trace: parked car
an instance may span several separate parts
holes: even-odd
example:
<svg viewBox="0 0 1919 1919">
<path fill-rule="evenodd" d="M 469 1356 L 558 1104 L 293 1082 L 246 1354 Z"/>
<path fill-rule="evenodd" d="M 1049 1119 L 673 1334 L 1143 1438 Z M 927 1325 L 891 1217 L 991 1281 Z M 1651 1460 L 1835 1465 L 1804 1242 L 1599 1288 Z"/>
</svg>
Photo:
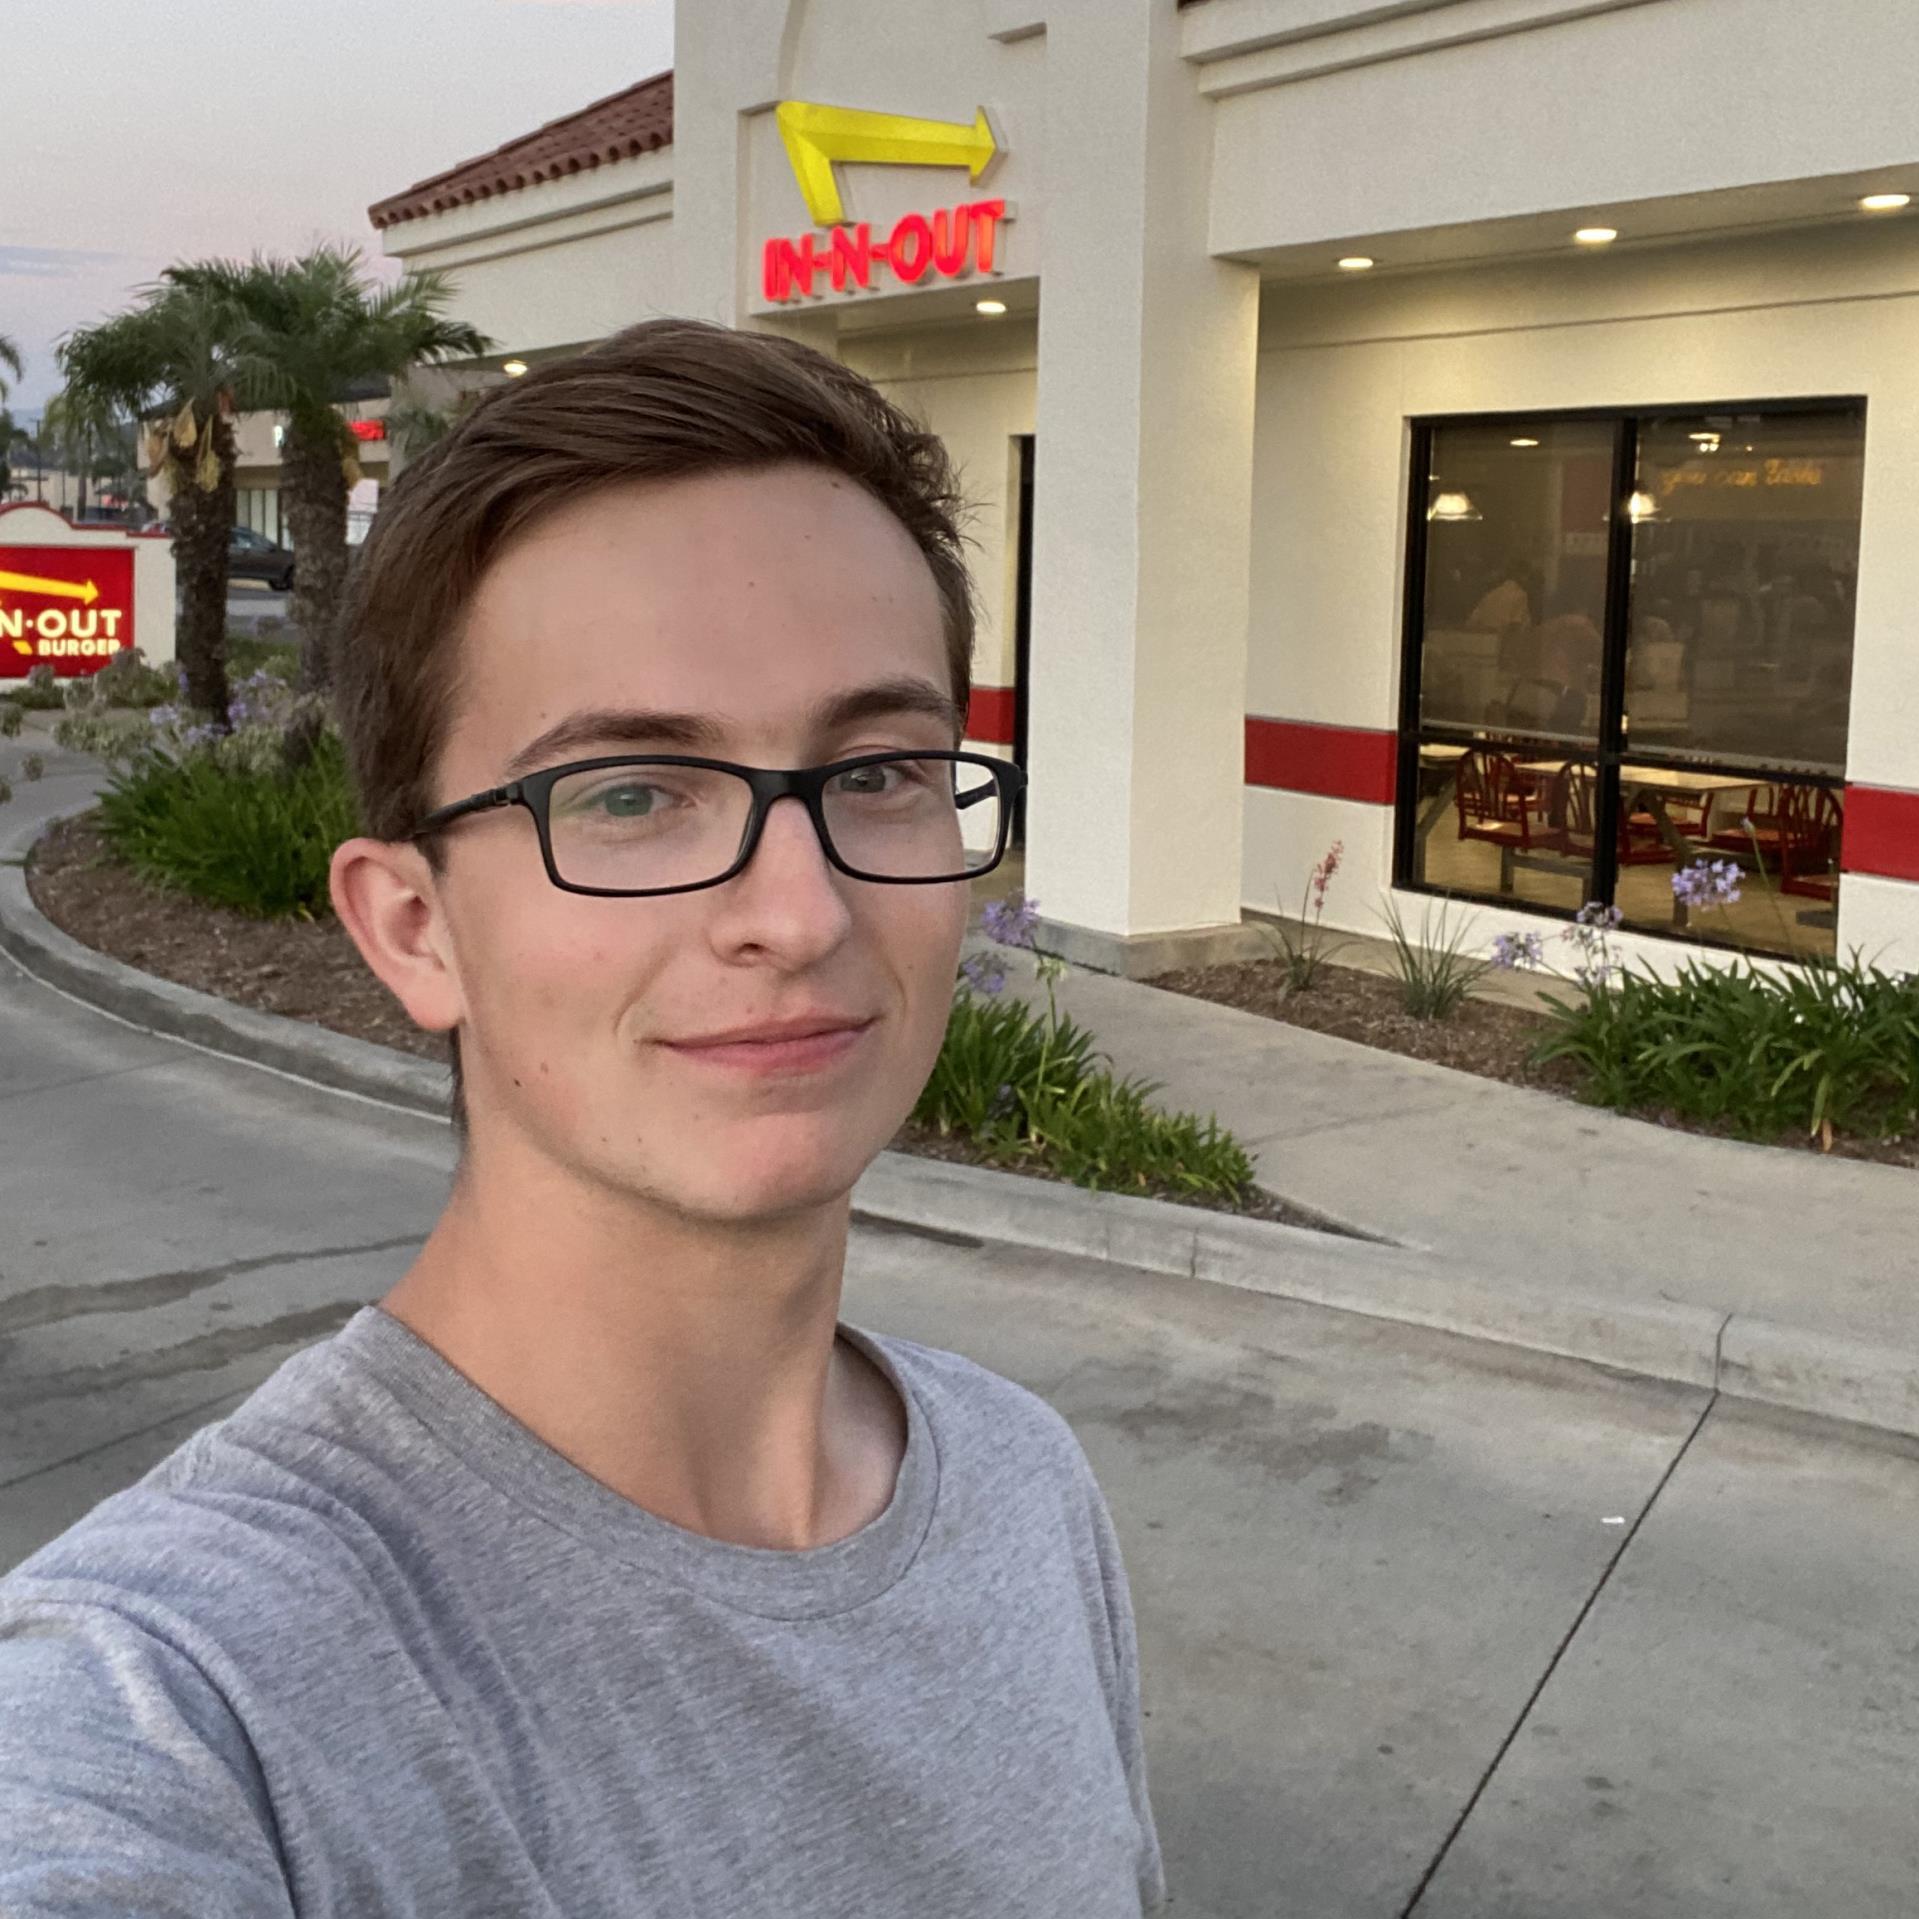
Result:
<svg viewBox="0 0 1919 1919">
<path fill-rule="evenodd" d="M 286 592 L 292 589 L 294 578 L 294 555 L 290 550 L 271 541 L 251 528 L 236 526 L 230 530 L 229 549 L 229 578 L 261 580 L 275 591 Z"/>
</svg>

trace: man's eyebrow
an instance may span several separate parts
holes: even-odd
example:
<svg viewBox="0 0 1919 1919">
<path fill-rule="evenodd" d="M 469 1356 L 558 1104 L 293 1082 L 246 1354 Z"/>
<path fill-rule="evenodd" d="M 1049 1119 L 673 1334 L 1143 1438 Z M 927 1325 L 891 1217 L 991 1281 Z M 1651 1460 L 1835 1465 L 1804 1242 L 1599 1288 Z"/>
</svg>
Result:
<svg viewBox="0 0 1919 1919">
<path fill-rule="evenodd" d="M 949 692 L 931 682 L 910 676 L 881 681 L 820 701 L 809 716 L 816 731 L 829 732 L 871 719 L 905 715 L 932 717 L 959 738 L 964 717 Z"/>
<path fill-rule="evenodd" d="M 720 728 L 712 719 L 694 714 L 634 709 L 592 708 L 569 715 L 537 736 L 508 760 L 503 777 L 509 781 L 581 749 L 603 746 L 661 747 L 710 752 L 721 740 Z"/>
<path fill-rule="evenodd" d="M 586 709 L 561 719 L 519 750 L 507 763 L 503 778 L 509 781 L 576 751 L 600 747 L 666 748 L 713 755 L 725 738 L 722 723 L 710 716 L 682 711 L 603 708 Z M 951 695 L 933 683 L 911 676 L 877 682 L 818 701 L 807 717 L 812 730 L 829 733 L 867 720 L 905 714 L 934 718 L 956 739 L 962 732 L 962 715 Z"/>
</svg>

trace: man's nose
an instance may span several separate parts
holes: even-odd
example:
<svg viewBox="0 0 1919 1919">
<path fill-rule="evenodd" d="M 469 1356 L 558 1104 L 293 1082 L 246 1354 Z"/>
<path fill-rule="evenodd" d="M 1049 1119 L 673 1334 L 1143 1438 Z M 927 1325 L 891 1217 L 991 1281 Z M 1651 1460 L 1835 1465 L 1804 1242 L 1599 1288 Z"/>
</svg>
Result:
<svg viewBox="0 0 1919 1919">
<path fill-rule="evenodd" d="M 794 960 L 807 961 L 830 951 L 843 940 L 851 922 L 842 879 L 829 862 L 809 810 L 801 799 L 787 794 L 769 805 L 757 844 L 745 869 L 724 888 L 716 931 L 728 942 L 776 949 Z"/>
</svg>

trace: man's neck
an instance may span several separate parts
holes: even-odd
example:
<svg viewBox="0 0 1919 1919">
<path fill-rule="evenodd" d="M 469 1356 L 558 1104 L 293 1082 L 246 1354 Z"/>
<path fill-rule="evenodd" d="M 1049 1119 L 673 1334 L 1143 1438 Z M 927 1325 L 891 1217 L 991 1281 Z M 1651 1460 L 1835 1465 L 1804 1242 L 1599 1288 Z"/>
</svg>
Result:
<svg viewBox="0 0 1919 1919">
<path fill-rule="evenodd" d="M 736 1232 L 602 1192 L 511 1190 L 468 1169 L 413 1266 L 380 1303 L 556 1452 L 638 1506 L 689 1530 L 741 1544 L 794 1551 L 833 1542 L 871 1522 L 889 1503 L 905 1447 L 907 1415 L 891 1382 L 848 1342 L 836 1339 L 850 1201 L 767 1228 Z"/>
</svg>

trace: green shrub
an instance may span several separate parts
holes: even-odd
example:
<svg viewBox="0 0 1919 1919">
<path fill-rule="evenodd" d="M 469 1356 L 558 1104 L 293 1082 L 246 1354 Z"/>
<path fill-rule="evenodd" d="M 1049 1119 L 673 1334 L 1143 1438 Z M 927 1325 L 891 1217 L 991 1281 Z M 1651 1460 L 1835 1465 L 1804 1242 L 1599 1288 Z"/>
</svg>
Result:
<svg viewBox="0 0 1919 1919">
<path fill-rule="evenodd" d="M 87 679 L 68 684 L 89 689 L 92 703 L 102 706 L 150 709 L 172 701 L 180 695 L 181 686 L 179 663 L 172 660 L 158 667 L 148 665 L 142 649 L 136 646 L 113 656 L 105 666 Z M 77 703 L 69 696 L 69 708 Z"/>
<path fill-rule="evenodd" d="M 23 709 L 10 699 L 0 698 L 0 737 L 14 737 L 21 731 L 23 724 Z"/>
<path fill-rule="evenodd" d="M 241 759 L 214 749 L 173 756 L 151 745 L 114 773 L 98 804 L 101 834 L 119 857 L 152 880 L 205 901 L 262 917 L 314 917 L 331 911 L 327 872 L 334 847 L 359 831 L 341 741 L 331 730 L 322 732 L 310 762 L 290 776 L 261 758 Z"/>
<path fill-rule="evenodd" d="M 1572 1059 L 1584 1070 L 1586 1098 L 1615 1109 L 1664 1111 L 1762 1141 L 1793 1132 L 1815 1136 L 1828 1148 L 1836 1132 L 1881 1138 L 1919 1130 L 1919 974 L 1892 974 L 1861 962 L 1856 952 L 1849 962 L 1815 959 L 1778 978 L 1744 961 L 1722 970 L 1687 959 L 1670 982 L 1619 967 L 1587 980 L 1577 1000 L 1547 997 L 1554 1028 L 1535 1051 L 1537 1060 Z"/>
<path fill-rule="evenodd" d="M 58 710 L 66 704 L 62 689 L 51 663 L 41 662 L 30 669 L 24 681 L 9 690 L 7 697 L 15 707 L 25 710 Z"/>
<path fill-rule="evenodd" d="M 284 683 L 291 684 L 297 673 L 299 662 L 299 647 L 296 641 L 282 640 L 265 635 L 230 633 L 227 637 L 227 665 L 230 678 L 237 679 L 263 672 Z"/>
<path fill-rule="evenodd" d="M 1241 1204 L 1252 1194 L 1253 1166 L 1243 1147 L 1213 1118 L 1163 1111 L 1150 1104 L 1156 1083 L 1115 1077 L 1087 1031 L 1049 1005 L 1043 1010 L 981 994 L 968 982 L 956 992 L 945 1042 L 912 1118 L 940 1133 L 965 1137 L 987 1160 L 1007 1166 L 1038 1165 L 1091 1190 L 1188 1193 Z"/>
<path fill-rule="evenodd" d="M 1467 930 L 1452 931 L 1448 921 L 1448 908 L 1441 904 L 1435 917 L 1431 901 L 1424 907 L 1416 941 L 1404 924 L 1396 902 L 1388 895 L 1382 914 L 1389 929 L 1404 1007 L 1412 1017 L 1434 1020 L 1449 1018 L 1493 965 L 1490 960 L 1473 957 L 1466 952 Z"/>
</svg>

